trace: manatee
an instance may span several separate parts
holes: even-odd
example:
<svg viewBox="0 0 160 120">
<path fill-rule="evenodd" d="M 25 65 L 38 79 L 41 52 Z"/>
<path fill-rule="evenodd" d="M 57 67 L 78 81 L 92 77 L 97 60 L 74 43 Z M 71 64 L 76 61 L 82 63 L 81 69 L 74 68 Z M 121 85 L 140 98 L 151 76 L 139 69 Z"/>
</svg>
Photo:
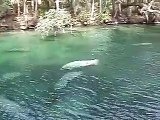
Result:
<svg viewBox="0 0 160 120">
<path fill-rule="evenodd" d="M 56 85 L 55 84 L 55 89 L 61 89 L 65 87 L 67 86 L 65 85 L 69 84 L 67 83 L 77 77 L 80 77 L 78 76 L 82 75 L 82 71 L 77 71 L 79 72 L 69 72 L 67 73 L 61 78 L 60 79 Z"/>
<path fill-rule="evenodd" d="M 60 69 L 67 69 L 71 70 L 71 69 L 83 67 L 88 66 L 94 65 L 98 65 L 99 61 L 98 59 L 93 59 L 95 60 L 87 60 L 77 61 L 71 62 L 61 67 L 63 68 Z"/>
<path fill-rule="evenodd" d="M 7 52 L 29 52 L 29 49 L 21 48 L 15 48 L 11 49 L 6 51 Z"/>
<path fill-rule="evenodd" d="M 138 43 L 136 44 L 132 44 L 132 45 L 136 46 L 140 46 L 143 45 L 141 46 L 147 45 L 151 45 L 153 43 Z"/>
</svg>

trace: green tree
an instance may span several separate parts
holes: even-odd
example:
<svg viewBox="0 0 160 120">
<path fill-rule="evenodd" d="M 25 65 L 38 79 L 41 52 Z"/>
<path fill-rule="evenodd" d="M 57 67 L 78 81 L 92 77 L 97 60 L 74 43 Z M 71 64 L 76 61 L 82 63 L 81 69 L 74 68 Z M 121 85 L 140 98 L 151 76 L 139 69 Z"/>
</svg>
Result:
<svg viewBox="0 0 160 120">
<path fill-rule="evenodd" d="M 0 0 L 0 17 L 4 15 L 5 15 L 5 12 L 8 11 L 6 10 L 10 8 L 10 1 L 8 0 Z"/>
</svg>

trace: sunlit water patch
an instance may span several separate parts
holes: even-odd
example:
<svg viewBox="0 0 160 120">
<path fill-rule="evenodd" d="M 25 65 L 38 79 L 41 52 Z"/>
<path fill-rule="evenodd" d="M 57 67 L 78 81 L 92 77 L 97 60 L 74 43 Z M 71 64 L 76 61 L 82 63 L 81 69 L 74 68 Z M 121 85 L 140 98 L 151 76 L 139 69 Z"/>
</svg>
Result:
<svg viewBox="0 0 160 120">
<path fill-rule="evenodd" d="M 72 120 L 89 120 L 128 119 L 152 119 L 156 120 L 160 118 L 160 66 L 160 55 L 159 26 L 142 26 L 135 25 L 131 26 L 119 26 L 103 28 L 83 28 L 81 32 L 76 32 L 71 35 L 67 33 L 52 39 L 52 36 L 43 40 L 40 36 L 33 32 L 20 32 L 20 34 L 10 32 L 1 34 L 0 41 L 0 105 L 0 120 L 65 120 L 63 119 Z M 97 58 L 99 62 L 97 65 L 81 67 L 67 70 L 65 69 L 61 69 L 64 65 L 73 61 L 79 61 L 92 60 Z M 7 52 L 5 51 L 13 51 L 14 52 Z"/>
</svg>

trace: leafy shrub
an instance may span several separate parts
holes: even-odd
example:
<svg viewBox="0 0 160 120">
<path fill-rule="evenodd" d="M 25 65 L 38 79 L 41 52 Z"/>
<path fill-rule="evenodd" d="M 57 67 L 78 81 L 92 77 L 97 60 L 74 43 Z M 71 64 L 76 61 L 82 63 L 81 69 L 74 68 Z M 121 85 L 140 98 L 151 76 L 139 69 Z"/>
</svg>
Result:
<svg viewBox="0 0 160 120">
<path fill-rule="evenodd" d="M 0 8 L 4 8 L 8 9 L 10 5 L 10 0 L 1 0 L 0 3 Z"/>
<path fill-rule="evenodd" d="M 104 12 L 106 13 L 100 13 L 98 17 L 98 18 L 101 23 L 105 22 L 110 19 L 111 19 L 111 15 L 110 17 L 109 12 Z"/>
<path fill-rule="evenodd" d="M 62 31 L 65 26 L 70 24 L 71 20 L 71 16 L 68 12 L 63 10 L 57 11 L 53 9 L 51 9 L 47 12 L 46 12 L 44 16 L 42 18 L 41 16 L 35 30 L 41 33 L 42 37 L 48 36 L 51 32 L 52 35 L 52 33 L 56 33 L 58 31 Z"/>
<path fill-rule="evenodd" d="M 88 22 L 90 19 L 90 13 L 86 11 L 81 11 L 79 15 L 78 14 L 78 19 L 81 23 Z"/>
<path fill-rule="evenodd" d="M 10 1 L 8 0 L 1 0 L 0 3 L 0 17 L 4 15 L 5 15 L 6 11 L 10 8 Z"/>
</svg>

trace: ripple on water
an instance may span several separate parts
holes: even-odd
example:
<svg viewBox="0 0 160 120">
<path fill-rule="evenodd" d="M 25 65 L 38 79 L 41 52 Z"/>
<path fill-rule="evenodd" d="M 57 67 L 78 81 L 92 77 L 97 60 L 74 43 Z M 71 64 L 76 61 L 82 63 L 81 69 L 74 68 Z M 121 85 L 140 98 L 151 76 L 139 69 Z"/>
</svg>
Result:
<svg viewBox="0 0 160 120">
<path fill-rule="evenodd" d="M 61 91 L 63 93 L 65 93 L 64 96 L 59 96 L 59 98 L 60 102 L 57 102 L 57 104 L 53 106 L 59 109 L 59 111 L 63 112 L 68 116 L 72 117 L 77 119 L 81 118 L 88 119 L 102 119 L 104 118 L 97 115 L 92 114 L 92 110 L 96 110 L 100 112 L 99 113 L 105 112 L 105 109 L 101 108 L 101 107 L 96 105 L 101 94 L 105 89 L 102 89 L 105 86 L 103 86 L 103 83 L 98 77 L 94 76 L 87 76 L 83 75 L 77 79 L 75 77 L 71 84 Z M 103 90 L 100 92 L 97 92 L 97 89 L 101 89 Z M 97 87 L 100 85 L 102 86 L 102 87 Z M 60 93 L 56 93 L 59 95 L 60 95 Z M 86 85 L 89 84 L 90 84 L 90 86 Z M 90 77 L 90 81 L 89 79 Z M 97 84 L 98 82 L 99 84 Z"/>
</svg>

